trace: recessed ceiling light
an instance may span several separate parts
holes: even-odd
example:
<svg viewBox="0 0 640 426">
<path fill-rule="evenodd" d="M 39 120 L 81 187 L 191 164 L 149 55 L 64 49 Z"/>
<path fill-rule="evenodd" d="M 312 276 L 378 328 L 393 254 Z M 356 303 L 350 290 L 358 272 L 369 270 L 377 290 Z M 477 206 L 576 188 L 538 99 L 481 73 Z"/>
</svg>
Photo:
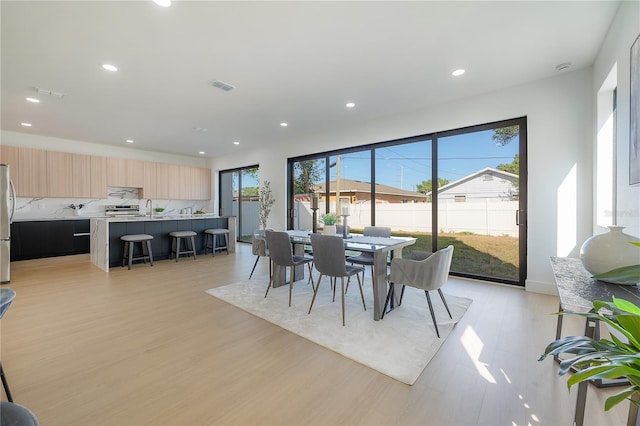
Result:
<svg viewBox="0 0 640 426">
<path fill-rule="evenodd" d="M 234 145 L 238 145 L 241 143 L 238 141 L 234 141 L 233 143 Z"/>
<path fill-rule="evenodd" d="M 200 156 L 201 155 L 204 155 L 206 153 L 203 151 L 199 151 Z"/>
<path fill-rule="evenodd" d="M 20 124 L 25 127 L 32 127 L 32 124 L 31 123 L 23 122 Z"/>
<path fill-rule="evenodd" d="M 116 66 L 109 64 L 105 64 L 107 63 L 103 64 L 102 65 L 103 69 L 107 70 L 108 71 L 114 72 L 118 71 L 118 68 Z"/>
<path fill-rule="evenodd" d="M 288 125 L 289 124 L 285 122 L 281 122 L 280 125 L 282 127 L 287 127 Z"/>
<path fill-rule="evenodd" d="M 450 73 L 454 76 L 460 76 L 464 74 L 465 72 L 465 70 L 463 69 L 457 69 Z"/>
<path fill-rule="evenodd" d="M 35 103 L 39 103 L 40 101 L 41 100 L 34 98 L 29 97 L 25 98 L 28 102 Z"/>
<path fill-rule="evenodd" d="M 208 132 L 208 130 L 207 128 L 199 127 L 194 127 L 191 129 L 197 132 L 202 132 L 200 133 Z"/>
<path fill-rule="evenodd" d="M 131 139 L 127 139 L 126 142 L 129 143 L 134 143 L 134 140 Z"/>
<path fill-rule="evenodd" d="M 154 3 L 162 7 L 167 7 L 171 6 L 171 0 L 153 0 Z"/>
<path fill-rule="evenodd" d="M 352 108 L 355 107 L 355 103 L 351 102 L 347 102 L 349 103 L 346 103 L 346 107 L 348 108 Z"/>
</svg>

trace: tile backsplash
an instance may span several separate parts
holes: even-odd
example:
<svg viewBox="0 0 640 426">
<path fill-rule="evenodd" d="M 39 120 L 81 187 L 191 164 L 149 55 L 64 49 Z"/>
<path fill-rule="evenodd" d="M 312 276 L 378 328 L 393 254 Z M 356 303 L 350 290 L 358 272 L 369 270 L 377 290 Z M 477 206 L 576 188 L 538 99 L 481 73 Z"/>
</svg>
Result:
<svg viewBox="0 0 640 426">
<path fill-rule="evenodd" d="M 140 205 L 140 213 L 147 213 L 146 199 L 140 199 L 137 188 L 125 188 L 109 187 L 108 192 L 108 198 L 104 199 L 64 198 L 31 198 L 17 197 L 14 220 L 54 219 L 67 218 L 82 216 L 86 217 L 99 216 L 104 216 L 105 205 Z M 208 213 L 213 213 L 213 201 L 165 200 L 159 200 L 153 199 L 153 208 L 161 207 L 165 209 L 163 214 L 174 214 L 179 213 L 181 209 L 191 207 L 193 211 L 202 210 Z M 78 210 L 76 206 L 83 205 L 82 209 Z M 72 204 L 76 209 L 72 208 Z"/>
</svg>

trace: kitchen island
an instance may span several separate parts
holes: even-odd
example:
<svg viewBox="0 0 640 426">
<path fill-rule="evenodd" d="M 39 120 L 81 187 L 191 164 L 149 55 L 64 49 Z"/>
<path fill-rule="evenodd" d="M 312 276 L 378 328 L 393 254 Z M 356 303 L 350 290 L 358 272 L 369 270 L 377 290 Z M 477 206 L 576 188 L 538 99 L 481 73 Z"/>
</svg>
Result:
<svg viewBox="0 0 640 426">
<path fill-rule="evenodd" d="M 193 231 L 197 233 L 196 240 L 196 250 L 198 254 L 204 254 L 204 230 L 220 228 L 229 230 L 229 239 L 228 246 L 229 252 L 235 252 L 236 230 L 236 224 L 235 217 L 222 217 L 211 214 L 191 214 L 187 215 L 160 215 L 156 216 L 92 218 L 90 222 L 90 246 L 91 262 L 103 270 L 108 271 L 110 267 L 121 266 L 123 253 L 123 244 L 119 237 L 130 234 L 148 234 L 154 237 L 151 243 L 154 260 L 168 259 L 171 254 L 171 238 L 168 234 L 173 231 Z"/>
</svg>

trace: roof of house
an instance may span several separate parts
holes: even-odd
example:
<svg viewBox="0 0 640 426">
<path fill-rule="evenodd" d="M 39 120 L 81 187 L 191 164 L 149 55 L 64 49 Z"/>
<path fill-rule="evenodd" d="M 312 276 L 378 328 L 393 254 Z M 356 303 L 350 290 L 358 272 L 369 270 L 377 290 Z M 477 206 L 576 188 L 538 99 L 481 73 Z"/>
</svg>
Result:
<svg viewBox="0 0 640 426">
<path fill-rule="evenodd" d="M 340 179 L 340 192 L 367 193 L 371 193 L 371 183 L 357 180 L 344 179 Z M 427 197 L 424 193 L 414 191 L 410 191 L 382 184 L 376 184 L 375 187 L 376 194 L 396 195 L 412 197 Z M 324 192 L 325 190 L 325 183 L 321 183 L 316 186 L 317 191 Z M 329 182 L 330 184 L 331 192 L 335 192 L 336 182 L 335 180 Z"/>
<path fill-rule="evenodd" d="M 483 175 L 489 173 L 495 176 L 500 177 L 506 180 L 513 181 L 519 178 L 519 176 L 515 174 L 490 167 L 487 167 L 482 169 L 461 178 L 455 181 L 449 183 L 439 188 L 438 191 L 441 192 L 449 190 Z M 432 193 L 428 191 L 427 195 L 431 195 Z"/>
</svg>

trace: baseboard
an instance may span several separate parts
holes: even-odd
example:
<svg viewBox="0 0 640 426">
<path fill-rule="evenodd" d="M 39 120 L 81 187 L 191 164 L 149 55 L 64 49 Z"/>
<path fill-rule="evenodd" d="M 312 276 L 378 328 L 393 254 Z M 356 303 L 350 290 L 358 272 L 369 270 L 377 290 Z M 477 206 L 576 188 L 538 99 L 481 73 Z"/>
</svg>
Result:
<svg viewBox="0 0 640 426">
<path fill-rule="evenodd" d="M 554 283 L 538 282 L 539 281 L 526 280 L 525 285 L 525 290 L 531 292 L 539 293 L 557 296 L 558 294 L 556 285 Z"/>
</svg>

